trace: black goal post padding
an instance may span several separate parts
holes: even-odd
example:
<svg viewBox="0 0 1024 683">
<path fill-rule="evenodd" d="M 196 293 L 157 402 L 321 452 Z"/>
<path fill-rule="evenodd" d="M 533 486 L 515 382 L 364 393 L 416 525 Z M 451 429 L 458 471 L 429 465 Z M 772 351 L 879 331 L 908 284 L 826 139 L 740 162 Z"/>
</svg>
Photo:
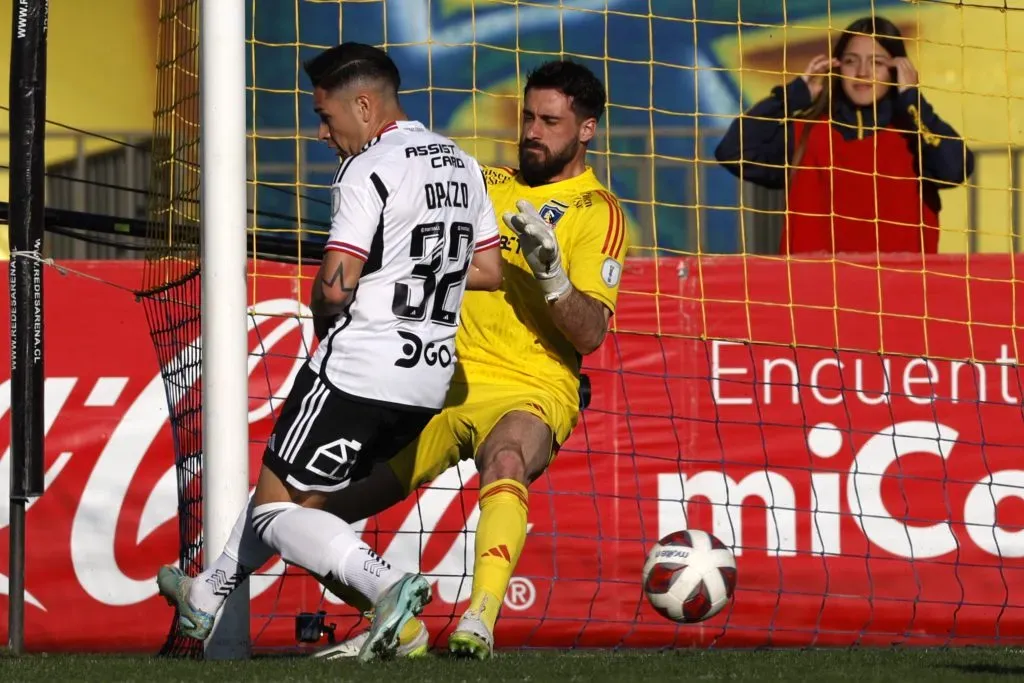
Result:
<svg viewBox="0 0 1024 683">
<path fill-rule="evenodd" d="M 45 180 L 46 59 L 48 4 L 45 0 L 21 0 L 12 4 L 9 86 L 9 203 L 7 213 L 11 259 L 9 266 L 11 390 L 10 536 L 8 635 L 10 648 L 14 654 L 21 654 L 24 646 L 25 560 L 26 533 L 25 516 L 29 500 L 44 493 L 44 350 L 42 265 L 36 257 L 42 251 Z"/>
</svg>

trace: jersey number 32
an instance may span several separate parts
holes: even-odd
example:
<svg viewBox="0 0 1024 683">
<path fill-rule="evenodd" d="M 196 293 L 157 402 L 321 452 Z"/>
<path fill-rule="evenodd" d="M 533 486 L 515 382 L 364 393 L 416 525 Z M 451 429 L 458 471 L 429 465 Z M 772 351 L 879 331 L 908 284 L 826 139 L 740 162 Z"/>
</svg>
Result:
<svg viewBox="0 0 1024 683">
<path fill-rule="evenodd" d="M 416 225 L 411 235 L 410 258 L 419 262 L 412 269 L 411 282 L 398 282 L 395 287 L 392 310 L 397 319 L 423 321 L 428 315 L 432 323 L 449 326 L 457 326 L 459 295 L 467 275 L 470 261 L 470 247 L 473 237 L 473 225 L 463 222 L 454 222 L 447 226 L 442 221 Z"/>
</svg>

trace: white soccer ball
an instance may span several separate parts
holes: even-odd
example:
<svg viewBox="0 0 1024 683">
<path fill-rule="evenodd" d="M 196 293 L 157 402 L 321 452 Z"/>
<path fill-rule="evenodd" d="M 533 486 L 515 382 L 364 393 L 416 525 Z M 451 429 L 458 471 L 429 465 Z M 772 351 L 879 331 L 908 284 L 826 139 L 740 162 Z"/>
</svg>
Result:
<svg viewBox="0 0 1024 683">
<path fill-rule="evenodd" d="M 691 623 L 702 621 L 716 615 L 733 597 L 737 574 L 735 556 L 721 541 L 712 535 L 698 530 L 685 530 L 671 533 L 660 540 L 649 553 L 643 569 L 643 587 L 648 601 L 659 614 L 674 622 Z"/>
</svg>

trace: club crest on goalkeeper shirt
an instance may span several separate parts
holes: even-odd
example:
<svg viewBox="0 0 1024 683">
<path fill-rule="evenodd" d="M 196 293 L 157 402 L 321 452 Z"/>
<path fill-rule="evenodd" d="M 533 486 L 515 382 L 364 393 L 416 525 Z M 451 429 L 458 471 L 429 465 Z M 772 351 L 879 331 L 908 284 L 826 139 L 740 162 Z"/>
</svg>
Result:
<svg viewBox="0 0 1024 683">
<path fill-rule="evenodd" d="M 560 201 L 552 199 L 546 203 L 539 209 L 539 213 L 550 226 L 555 227 L 559 220 L 564 216 L 566 211 L 569 209 L 569 205 Z"/>
</svg>

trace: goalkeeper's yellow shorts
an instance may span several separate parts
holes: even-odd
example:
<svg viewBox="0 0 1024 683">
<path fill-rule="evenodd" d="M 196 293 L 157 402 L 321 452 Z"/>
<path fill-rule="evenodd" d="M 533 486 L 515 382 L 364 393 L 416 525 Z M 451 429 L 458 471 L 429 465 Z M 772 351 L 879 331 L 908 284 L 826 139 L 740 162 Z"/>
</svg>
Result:
<svg viewBox="0 0 1024 683">
<path fill-rule="evenodd" d="M 408 494 L 423 484 L 430 482 L 449 468 L 457 465 L 461 460 L 473 458 L 496 424 L 507 414 L 518 411 L 530 413 L 541 419 L 553 433 L 552 459 L 560 446 L 568 439 L 578 419 L 578 406 L 567 406 L 565 401 L 531 387 L 475 383 L 471 384 L 452 382 L 445 406 L 439 414 L 433 417 L 418 438 L 388 462 Z"/>
</svg>

